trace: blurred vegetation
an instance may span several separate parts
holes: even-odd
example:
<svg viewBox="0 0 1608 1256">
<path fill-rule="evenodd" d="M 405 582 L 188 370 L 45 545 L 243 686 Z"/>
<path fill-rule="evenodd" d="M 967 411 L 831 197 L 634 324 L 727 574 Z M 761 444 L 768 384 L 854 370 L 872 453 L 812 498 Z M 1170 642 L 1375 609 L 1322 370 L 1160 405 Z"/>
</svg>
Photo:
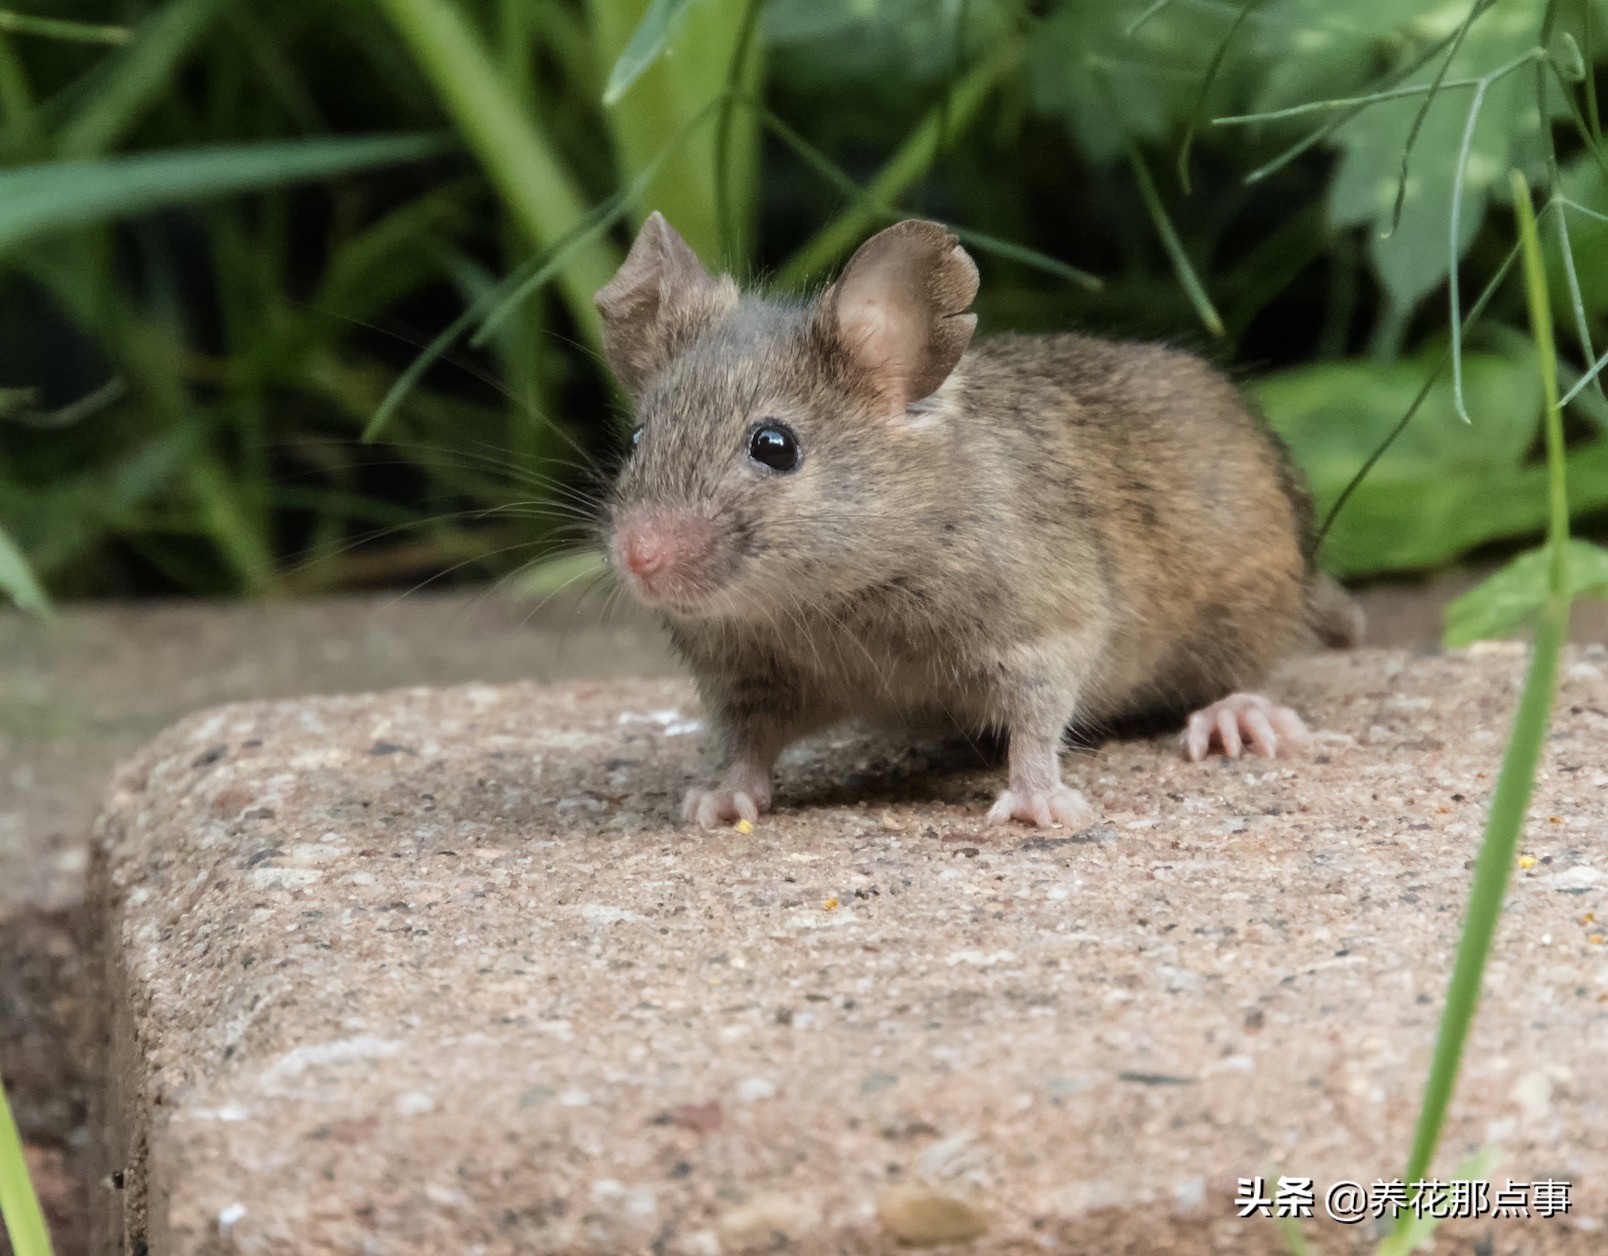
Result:
<svg viewBox="0 0 1608 1256">
<path fill-rule="evenodd" d="M 1408 413 L 1414 418 L 1345 505 L 1322 556 L 1341 575 L 1420 570 L 1541 535 L 1547 512 L 1541 390 L 1514 260 L 1510 168 L 1536 185 L 1560 333 L 1571 505 L 1586 535 L 1608 518 L 1608 403 L 1591 369 L 1608 339 L 1608 162 L 1597 104 L 1608 52 L 1606 0 L 716 0 L 345 0 L 248 5 L 215 0 L 65 0 L 47 13 L 0 8 L 0 577 L 15 598 L 166 592 L 281 595 L 455 575 L 483 580 L 566 555 L 619 443 L 618 402 L 598 362 L 591 293 L 612 272 L 637 221 L 658 207 L 712 263 L 791 286 L 816 283 L 868 232 L 902 211 L 938 217 L 960 229 L 984 269 L 983 328 L 1075 328 L 1181 341 L 1242 372 L 1310 475 L 1323 512 Z"/>
</svg>

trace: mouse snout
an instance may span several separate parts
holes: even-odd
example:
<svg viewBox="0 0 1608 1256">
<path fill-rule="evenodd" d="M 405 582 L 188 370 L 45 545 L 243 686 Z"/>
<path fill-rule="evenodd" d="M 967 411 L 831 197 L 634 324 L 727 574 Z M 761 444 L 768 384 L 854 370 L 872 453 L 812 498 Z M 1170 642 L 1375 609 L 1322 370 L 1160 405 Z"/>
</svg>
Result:
<svg viewBox="0 0 1608 1256">
<path fill-rule="evenodd" d="M 706 588 L 712 580 L 712 559 L 716 548 L 717 532 L 715 522 L 705 514 L 687 507 L 653 507 L 635 509 L 616 519 L 613 540 L 614 557 L 619 568 L 631 574 L 634 589 L 652 603 L 673 603 Z"/>
<path fill-rule="evenodd" d="M 621 541 L 622 556 L 626 566 L 631 572 L 639 576 L 648 576 L 664 567 L 668 548 L 661 534 L 654 529 L 638 527 L 624 534 Z"/>
</svg>

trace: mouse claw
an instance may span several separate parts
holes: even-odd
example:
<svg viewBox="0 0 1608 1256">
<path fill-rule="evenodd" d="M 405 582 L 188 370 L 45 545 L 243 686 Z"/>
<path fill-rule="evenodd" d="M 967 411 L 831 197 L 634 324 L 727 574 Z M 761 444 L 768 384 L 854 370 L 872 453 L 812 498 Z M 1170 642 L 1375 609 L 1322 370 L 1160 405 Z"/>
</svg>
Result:
<svg viewBox="0 0 1608 1256">
<path fill-rule="evenodd" d="M 757 822 L 762 811 L 768 810 L 769 799 L 743 789 L 718 789 L 710 790 L 694 788 L 688 791 L 684 798 L 681 811 L 683 821 L 696 824 L 703 829 L 715 828 L 727 823 L 746 821 L 750 824 Z"/>
<path fill-rule="evenodd" d="M 1185 756 L 1192 761 L 1199 762 L 1208 756 L 1215 740 L 1228 758 L 1238 758 L 1248 748 L 1263 758 L 1288 757 L 1311 746 L 1311 737 L 1299 715 L 1288 707 L 1280 706 L 1258 694 L 1236 693 L 1191 714 L 1179 742 Z"/>
<path fill-rule="evenodd" d="M 1079 832 L 1092 826 L 1099 818 L 1082 793 L 1065 785 L 1058 785 L 1048 790 L 1005 790 L 1000 793 L 985 817 L 986 823 L 994 826 L 1015 820 L 1041 827 L 1062 826 L 1071 832 Z"/>
</svg>

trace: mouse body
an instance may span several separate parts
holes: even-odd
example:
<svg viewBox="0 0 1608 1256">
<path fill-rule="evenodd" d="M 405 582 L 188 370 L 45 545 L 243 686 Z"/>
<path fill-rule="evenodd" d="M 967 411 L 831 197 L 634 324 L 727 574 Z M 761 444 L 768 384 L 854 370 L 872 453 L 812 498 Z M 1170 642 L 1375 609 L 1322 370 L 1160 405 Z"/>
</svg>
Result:
<svg viewBox="0 0 1608 1256">
<path fill-rule="evenodd" d="M 633 401 L 639 426 L 608 505 L 608 556 L 630 592 L 662 614 L 675 648 L 691 669 L 727 766 L 720 782 L 688 792 L 684 817 L 706 826 L 756 817 L 770 806 L 774 761 L 793 740 L 850 718 L 939 722 L 1009 737 L 1009 781 L 987 818 L 1086 828 L 1094 812 L 1059 776 L 1062 736 L 1147 716 L 1187 716 L 1184 751 L 1279 754 L 1308 740 L 1298 715 L 1248 692 L 1312 634 L 1334 645 L 1353 642 L 1361 623 L 1349 599 L 1311 567 L 1309 501 L 1287 452 L 1226 378 L 1189 353 L 1070 334 L 973 338 L 978 270 L 952 234 L 938 223 L 902 221 L 863 244 L 834 283 L 812 300 L 784 301 L 741 293 L 730 278 L 712 276 L 660 215 L 648 218 L 618 276 L 599 293 L 607 361 Z"/>
</svg>

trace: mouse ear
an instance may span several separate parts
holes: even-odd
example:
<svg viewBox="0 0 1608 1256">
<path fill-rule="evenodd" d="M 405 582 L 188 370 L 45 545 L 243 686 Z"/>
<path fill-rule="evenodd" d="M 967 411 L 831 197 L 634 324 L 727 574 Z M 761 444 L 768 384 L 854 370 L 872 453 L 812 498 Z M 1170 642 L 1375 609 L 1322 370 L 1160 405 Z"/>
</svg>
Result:
<svg viewBox="0 0 1608 1256">
<path fill-rule="evenodd" d="M 657 210 L 646 218 L 619 272 L 594 296 L 603 321 L 602 347 L 605 360 L 622 386 L 632 394 L 637 393 L 645 379 L 666 364 L 675 353 L 718 316 L 736 304 L 738 293 L 730 277 L 714 278 L 683 239 Z"/>
<path fill-rule="evenodd" d="M 823 296 L 821 309 L 830 335 L 872 378 L 891 418 L 902 415 L 906 406 L 932 395 L 952 372 L 972 338 L 977 316 L 965 312 L 980 286 L 977 268 L 951 231 L 934 221 L 908 220 L 880 232 L 858 248 L 834 286 Z"/>
</svg>

